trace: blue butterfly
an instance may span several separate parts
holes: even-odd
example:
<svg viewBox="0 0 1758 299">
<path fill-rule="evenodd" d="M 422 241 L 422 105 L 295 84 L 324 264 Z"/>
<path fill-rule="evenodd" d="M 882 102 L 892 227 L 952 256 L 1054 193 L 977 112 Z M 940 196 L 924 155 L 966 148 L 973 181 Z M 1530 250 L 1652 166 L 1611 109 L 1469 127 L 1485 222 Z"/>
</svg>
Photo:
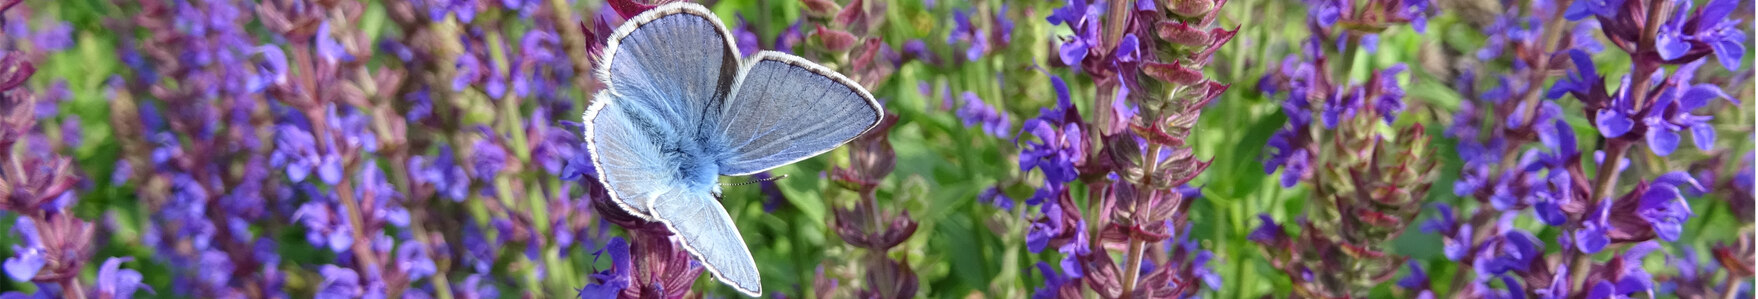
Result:
<svg viewBox="0 0 1758 299">
<path fill-rule="evenodd" d="M 588 151 L 613 202 L 638 217 L 663 223 L 680 238 L 684 246 L 719 280 L 750 296 L 761 296 L 758 268 L 726 210 L 718 203 L 718 175 L 739 176 L 754 174 L 826 153 L 877 126 L 884 110 L 864 88 L 830 69 L 789 54 L 764 50 L 741 62 L 732 35 L 715 15 L 696 3 L 673 3 L 654 8 L 626 21 L 609 38 L 597 75 L 609 83 L 583 115 Z"/>
</svg>

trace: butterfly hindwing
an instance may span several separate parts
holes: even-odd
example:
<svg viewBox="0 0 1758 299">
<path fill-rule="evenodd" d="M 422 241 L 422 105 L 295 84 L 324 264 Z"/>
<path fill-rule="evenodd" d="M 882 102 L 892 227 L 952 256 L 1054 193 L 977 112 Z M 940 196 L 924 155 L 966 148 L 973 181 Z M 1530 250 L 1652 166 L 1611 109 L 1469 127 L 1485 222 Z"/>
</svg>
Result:
<svg viewBox="0 0 1758 299">
<path fill-rule="evenodd" d="M 680 162 L 665 155 L 683 146 L 700 146 L 701 142 L 688 142 L 682 138 L 699 138 L 709 122 L 703 120 L 717 118 L 721 103 L 730 91 L 739 67 L 737 50 L 731 46 L 728 32 L 716 17 L 699 5 L 688 3 L 675 3 L 654 8 L 629 20 L 610 36 L 606 52 L 601 60 L 599 74 L 608 84 L 608 89 L 598 94 L 584 116 L 589 153 L 600 171 L 599 179 L 607 188 L 614 202 L 638 217 L 649 218 L 650 201 L 681 185 L 677 170 Z"/>
<path fill-rule="evenodd" d="M 765 50 L 750 58 L 722 111 L 718 127 L 721 144 L 726 148 L 719 160 L 721 175 L 749 175 L 815 156 L 831 150 L 871 129 L 878 123 L 883 111 L 871 95 L 850 80 L 824 67 L 793 55 Z"/>
<path fill-rule="evenodd" d="M 725 210 L 710 192 L 674 192 L 666 196 L 664 200 L 654 201 L 653 215 L 679 236 L 686 248 L 719 280 L 748 295 L 755 297 L 761 295 L 760 277 L 753 258 L 740 233 Z"/>
<path fill-rule="evenodd" d="M 655 136 L 664 136 L 659 132 L 668 129 L 665 124 L 655 123 L 653 117 L 630 111 L 620 102 L 601 100 L 587 110 L 585 120 L 589 152 L 599 173 L 598 177 L 611 195 L 611 200 L 632 214 L 645 219 L 651 218 L 647 202 L 667 192 L 675 180 L 667 166 L 672 164 L 659 154 L 661 145 Z"/>
</svg>

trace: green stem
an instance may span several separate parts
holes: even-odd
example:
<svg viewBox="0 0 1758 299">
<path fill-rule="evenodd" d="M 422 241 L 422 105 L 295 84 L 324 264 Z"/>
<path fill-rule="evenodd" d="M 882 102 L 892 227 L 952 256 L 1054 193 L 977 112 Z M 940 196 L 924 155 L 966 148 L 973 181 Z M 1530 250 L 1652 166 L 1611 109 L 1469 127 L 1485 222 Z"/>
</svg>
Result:
<svg viewBox="0 0 1758 299">
<path fill-rule="evenodd" d="M 1131 237 L 1125 257 L 1122 282 L 1122 298 L 1131 298 L 1137 282 L 1143 257 L 1144 240 L 1137 238 Z M 1137 185 L 1137 190 L 1148 190 L 1147 203 L 1157 201 L 1160 191 L 1152 187 L 1158 177 L 1157 169 L 1159 154 L 1163 146 L 1157 143 L 1148 145 L 1148 151 L 1144 152 L 1142 161 L 1144 170 L 1142 181 Z M 1138 201 L 1128 206 L 1131 215 L 1138 215 L 1142 212 Z"/>
<path fill-rule="evenodd" d="M 1610 200 L 1609 196 L 1614 190 L 1619 173 L 1618 169 L 1622 167 L 1622 158 L 1627 151 L 1631 147 L 1630 143 L 1613 140 L 1608 140 L 1605 151 L 1604 164 L 1598 168 L 1594 185 L 1587 207 L 1590 213 L 1597 211 L 1597 206 L 1604 200 Z M 1572 281 L 1576 282 L 1579 291 L 1589 289 L 1586 280 L 1588 267 L 1591 261 L 1589 255 L 1577 248 L 1568 252 L 1572 255 L 1570 273 Z M 1578 225 L 1574 225 L 1571 231 L 1583 229 Z"/>
</svg>

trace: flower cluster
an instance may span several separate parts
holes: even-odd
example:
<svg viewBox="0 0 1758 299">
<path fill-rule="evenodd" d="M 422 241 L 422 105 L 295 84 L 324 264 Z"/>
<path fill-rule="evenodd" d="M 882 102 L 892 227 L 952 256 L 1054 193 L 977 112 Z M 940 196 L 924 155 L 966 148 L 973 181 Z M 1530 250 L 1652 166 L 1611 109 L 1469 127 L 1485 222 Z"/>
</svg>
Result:
<svg viewBox="0 0 1758 299">
<path fill-rule="evenodd" d="M 1453 188 L 1457 196 L 1474 199 L 1479 205 L 1465 209 L 1435 204 L 1441 217 L 1423 225 L 1423 231 L 1443 235 L 1447 258 L 1472 267 L 1462 269 L 1451 289 L 1468 296 L 1517 296 L 1601 298 L 1659 292 L 1664 287 L 1641 264 L 1652 252 L 1681 237 L 1684 223 L 1696 214 L 1686 198 L 1706 195 L 1724 173 L 1698 173 L 1651 167 L 1629 167 L 1638 144 L 1657 157 L 1677 158 L 1682 135 L 1688 131 L 1696 148 L 1709 153 L 1717 148 L 1713 116 L 1695 114 L 1733 101 L 1720 87 L 1695 78 L 1711 53 L 1731 71 L 1740 59 L 1744 37 L 1726 11 L 1736 9 L 1735 1 L 1713 1 L 1695 9 L 1689 1 L 1575 1 L 1565 6 L 1551 3 L 1502 3 L 1509 11 L 1490 24 L 1491 40 L 1476 55 L 1483 60 L 1454 86 L 1469 98 L 1446 135 L 1460 140 L 1458 151 L 1466 164 Z M 1678 293 L 1727 294 L 1738 291 L 1739 281 L 1706 281 L 1693 251 L 1683 247 L 1670 259 L 1686 264 L 1668 281 Z M 1632 60 L 1631 70 L 1612 86 L 1593 56 L 1604 49 L 1594 34 L 1598 32 Z M 1559 101 L 1566 97 L 1577 100 L 1598 144 L 1582 144 Z M 1559 232 L 1554 244 L 1540 239 L 1514 222 L 1526 216 Z M 1480 89 L 1476 73 L 1492 74 L 1489 89 Z M 1547 88 L 1530 82 L 1542 82 L 1554 72 L 1564 75 Z M 1402 286 L 1412 292 L 1431 292 L 1427 284 Z M 1619 180 L 1622 173 L 1637 173 L 1637 180 Z M 1724 186 L 1737 188 L 1737 175 Z M 1662 65 L 1678 65 L 1669 75 Z M 1606 260 L 1594 255 L 1616 255 Z"/>
<path fill-rule="evenodd" d="M 142 283 L 143 277 L 137 270 L 120 268 L 122 263 L 130 261 L 127 257 L 110 257 L 105 260 L 95 281 L 85 284 L 80 282 L 80 275 L 99 248 L 101 240 L 96 239 L 98 226 L 73 214 L 80 192 L 91 191 L 93 183 L 64 155 L 82 146 L 77 138 L 47 138 L 56 134 L 79 135 L 80 121 L 77 115 L 60 116 L 59 103 L 72 100 L 66 81 L 60 80 L 39 93 L 26 83 L 36 72 L 35 64 L 49 53 L 64 51 L 73 45 L 68 26 L 64 23 L 19 35 L 26 24 L 15 19 L 10 22 L 0 20 L 8 33 L 0 39 L 8 44 L 23 45 L 0 54 L 0 150 L 0 207 L 0 214 L 15 216 L 6 233 L 15 241 L 3 264 L 4 275 L 14 281 L 33 283 L 37 288 L 36 297 L 84 298 L 91 296 L 102 298 L 132 298 L 139 290 L 153 291 Z M 19 6 L 22 0 L 0 1 L 0 14 Z M 28 297 L 19 292 L 5 292 L 0 297 Z M 17 14 L 29 19 L 29 12 Z"/>
<path fill-rule="evenodd" d="M 156 249 L 153 261 L 170 265 L 173 294 L 203 297 L 285 297 L 287 277 L 311 274 L 322 278 L 312 286 L 318 297 L 495 297 L 498 285 L 513 284 L 536 293 L 576 288 L 578 282 L 549 273 L 574 273 L 565 258 L 575 249 L 600 247 L 588 229 L 598 225 L 579 177 L 592 173 L 576 129 L 559 120 L 577 116 L 574 85 L 589 66 L 584 38 L 569 14 L 543 13 L 553 7 L 537 1 L 391 1 L 381 7 L 400 34 L 379 36 L 363 24 L 369 5 L 354 1 L 147 1 L 116 4 L 137 17 L 110 23 L 115 31 L 144 33 L 121 38 L 123 59 L 133 72 L 114 81 L 112 123 L 125 150 L 111 184 L 139 189 L 152 216 L 140 239 Z M 313 247 L 336 258 L 290 260 L 280 254 L 288 247 Z M 300 232 L 303 244 L 278 244 L 278 232 Z M 516 282 L 494 279 L 494 272 L 520 273 L 531 279 Z M 245 25 L 260 19 L 261 29 Z"/>
<path fill-rule="evenodd" d="M 1320 297 L 1358 297 L 1390 278 L 1404 263 L 1404 258 L 1391 253 L 1390 241 L 1404 231 L 1420 211 L 1435 165 L 1427 149 L 1429 140 L 1422 124 L 1410 125 L 1389 136 L 1379 134 L 1381 127 L 1394 125 L 1406 106 L 1404 87 L 1399 78 L 1408 69 L 1403 63 L 1373 71 L 1364 83 L 1344 82 L 1348 76 L 1335 74 L 1326 45 L 1335 44 L 1345 59 L 1358 51 L 1375 51 L 1379 32 L 1394 24 L 1409 23 L 1420 32 L 1424 27 L 1429 4 L 1425 1 L 1374 1 L 1359 9 L 1346 1 L 1309 1 L 1307 27 L 1313 35 L 1299 44 L 1305 57 L 1291 56 L 1259 81 L 1259 90 L 1270 95 L 1287 94 L 1280 107 L 1289 122 L 1267 140 L 1264 171 L 1271 174 L 1281 169 L 1281 186 L 1290 188 L 1305 182 L 1312 188 L 1304 216 L 1296 222 L 1300 233 L 1289 234 L 1268 215 L 1259 215 L 1264 222 L 1250 238 L 1262 246 L 1271 263 L 1293 281 L 1297 295 Z"/>
<path fill-rule="evenodd" d="M 1080 297 L 1087 289 L 1103 297 L 1194 297 L 1205 288 L 1212 290 L 1222 287 L 1220 279 L 1211 269 L 1212 254 L 1189 239 L 1188 208 L 1203 197 L 1199 189 L 1186 185 L 1211 164 L 1197 159 L 1187 141 L 1203 110 L 1230 86 L 1205 78 L 1200 70 L 1211 62 L 1214 52 L 1231 39 L 1235 31 L 1219 28 L 1217 18 L 1222 1 L 1188 1 L 1180 2 L 1126 1 L 1090 3 L 1076 0 L 1054 10 L 1046 20 L 1055 25 L 1065 25 L 1075 33 L 1058 43 L 1059 64 L 1077 68 L 1098 86 L 1098 108 L 1089 121 L 1072 102 L 1070 86 L 1059 76 L 1049 76 L 1058 102 L 1023 124 L 1023 132 L 1037 141 L 1027 140 L 1020 149 L 1019 162 L 1022 171 L 1040 170 L 1045 180 L 1025 203 L 1036 208 L 1025 241 L 1028 249 L 1036 253 L 1054 247 L 1063 257 L 1058 266 L 1043 262 L 1036 264 L 1046 283 L 1034 293 L 1034 297 Z M 1090 213 L 1084 213 L 1073 198 L 1083 190 L 1090 199 Z M 1120 249 L 1122 260 L 1117 260 L 1111 253 Z"/>
</svg>

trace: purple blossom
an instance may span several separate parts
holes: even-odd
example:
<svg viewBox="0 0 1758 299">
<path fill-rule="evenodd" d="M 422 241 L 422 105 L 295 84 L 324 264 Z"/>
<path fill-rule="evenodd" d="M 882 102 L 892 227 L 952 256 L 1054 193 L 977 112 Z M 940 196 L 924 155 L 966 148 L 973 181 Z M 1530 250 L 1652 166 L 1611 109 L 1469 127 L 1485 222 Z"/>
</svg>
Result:
<svg viewBox="0 0 1758 299">
<path fill-rule="evenodd" d="M 364 112 L 352 106 L 341 108 L 333 104 L 326 107 L 328 115 L 326 119 L 331 139 L 329 143 L 332 148 L 340 146 L 349 149 L 354 149 L 369 154 L 377 152 L 379 144 L 377 136 L 370 126 L 372 119 Z"/>
<path fill-rule="evenodd" d="M 471 165 L 476 178 L 485 181 L 494 179 L 498 172 L 505 168 L 508 161 L 507 152 L 502 146 L 486 138 L 475 142 L 472 149 Z"/>
<path fill-rule="evenodd" d="M 354 57 L 335 39 L 335 32 L 332 32 L 328 22 L 326 21 L 321 23 L 314 37 L 315 39 L 316 51 L 319 57 L 329 64 L 336 64 L 340 62 L 350 62 L 354 61 Z"/>
<path fill-rule="evenodd" d="M 1279 168 L 1284 170 L 1281 177 L 1281 187 L 1292 187 L 1310 175 L 1310 166 L 1312 155 L 1305 146 L 1308 138 L 1304 127 L 1289 124 L 1272 135 L 1266 144 L 1266 148 L 1271 154 L 1264 162 L 1264 173 L 1273 173 Z"/>
<path fill-rule="evenodd" d="M 1604 18 L 1616 18 L 1618 11 L 1623 5 L 1625 0 L 1584 0 L 1573 2 L 1564 13 L 1564 17 L 1570 21 L 1575 21 L 1590 16 L 1598 16 Z"/>
<path fill-rule="evenodd" d="M 1590 254 L 1597 253 L 1610 243 L 1608 232 L 1612 229 L 1609 216 L 1613 200 L 1605 199 L 1595 208 L 1589 210 L 1586 218 L 1582 223 L 1582 228 L 1573 233 L 1573 245 L 1585 253 Z"/>
<path fill-rule="evenodd" d="M 317 148 L 315 139 L 307 130 L 294 125 L 284 124 L 277 127 L 275 151 L 271 155 L 271 164 L 277 167 L 285 167 L 287 177 L 293 182 L 301 182 L 315 170 L 322 181 L 328 184 L 337 184 L 342 178 L 342 167 L 340 158 L 333 149 L 320 152 Z"/>
<path fill-rule="evenodd" d="M 477 4 L 478 0 L 428 0 L 422 2 L 427 2 L 428 16 L 432 21 L 440 21 L 444 19 L 447 14 L 452 13 L 463 23 L 471 23 L 479 8 Z"/>
<path fill-rule="evenodd" d="M 410 108 L 406 115 L 409 123 L 418 124 L 428 119 L 433 113 L 433 104 L 428 87 L 424 86 L 417 90 L 404 95 L 404 100 L 409 102 Z"/>
<path fill-rule="evenodd" d="M 59 103 L 72 99 L 72 94 L 65 80 L 56 80 L 43 95 L 37 98 L 35 112 L 36 119 L 40 121 L 54 117 L 60 112 Z"/>
<path fill-rule="evenodd" d="M 19 233 L 22 242 L 13 246 L 14 256 L 7 258 L 4 262 L 4 270 L 13 279 L 19 281 L 31 281 L 47 263 L 43 246 L 43 236 L 39 235 L 39 231 L 30 217 L 17 217 L 12 231 Z"/>
<path fill-rule="evenodd" d="M 1678 131 L 1690 129 L 1696 145 L 1700 150 L 1709 151 L 1713 146 L 1716 135 L 1715 130 L 1709 122 L 1713 117 L 1708 115 L 1695 115 L 1690 112 L 1706 106 L 1715 99 L 1732 99 L 1717 86 L 1710 84 L 1699 84 L 1687 86 L 1688 82 L 1676 81 L 1685 76 L 1682 80 L 1688 80 L 1689 73 L 1694 71 L 1703 62 L 1699 61 L 1680 68 L 1674 75 L 1676 84 L 1656 97 L 1656 101 L 1641 121 L 1647 126 L 1646 138 L 1651 149 L 1659 156 L 1667 156 L 1676 148 L 1679 141 Z"/>
<path fill-rule="evenodd" d="M 1284 237 L 1284 233 L 1281 227 L 1266 213 L 1260 213 L 1258 217 L 1262 223 L 1248 235 L 1247 239 L 1254 242 L 1263 243 L 1271 243 Z"/>
<path fill-rule="evenodd" d="M 501 0 L 500 2 L 506 9 L 515 10 L 519 12 L 520 17 L 525 18 L 530 18 L 539 8 L 541 4 L 545 4 L 545 2 L 538 0 Z"/>
<path fill-rule="evenodd" d="M 988 105 L 973 92 L 966 91 L 962 95 L 964 102 L 956 114 L 962 120 L 966 127 L 981 126 L 983 131 L 993 136 L 1006 138 L 1012 130 L 1010 117 L 1006 113 Z"/>
<path fill-rule="evenodd" d="M 1058 55 L 1064 64 L 1072 66 L 1079 66 L 1089 53 L 1089 48 L 1099 45 L 1099 26 L 1097 19 L 1103 9 L 1096 4 L 1090 4 L 1085 0 L 1065 0 L 1065 6 L 1053 10 L 1046 19 L 1053 25 L 1066 25 L 1076 34 L 1063 38 L 1063 42 L 1058 47 Z"/>
<path fill-rule="evenodd" d="M 437 268 L 433 260 L 429 258 L 426 252 L 425 246 L 419 242 L 404 242 L 399 249 L 395 260 L 398 270 L 406 275 L 409 280 L 418 280 L 422 278 L 431 276 L 436 274 Z"/>
<path fill-rule="evenodd" d="M 1340 1 L 1334 0 L 1306 0 L 1305 3 L 1308 7 L 1308 14 L 1307 19 L 1317 22 L 1323 28 L 1331 28 L 1340 18 L 1343 10 L 1345 9 Z"/>
<path fill-rule="evenodd" d="M 1045 276 L 1045 285 L 1033 291 L 1032 298 L 1037 299 L 1062 298 L 1061 294 L 1063 286 L 1073 283 L 1079 283 L 1078 276 L 1063 275 L 1059 273 L 1047 263 L 1039 261 L 1036 265 L 1037 271 Z"/>
<path fill-rule="evenodd" d="M 991 187 L 978 194 L 977 199 L 979 203 L 989 204 L 999 209 L 1007 211 L 1011 211 L 1015 204 L 1013 199 L 1009 197 L 997 187 Z"/>
<path fill-rule="evenodd" d="M 737 14 L 738 25 L 732 28 L 735 41 L 738 49 L 742 56 L 747 57 L 755 54 L 761 50 L 760 39 L 759 35 L 754 31 L 753 27 L 742 14 Z"/>
<path fill-rule="evenodd" d="M 1653 276 L 1642 267 L 1642 259 L 1652 252 L 1660 248 L 1659 244 L 1652 241 L 1639 243 L 1620 254 L 1605 267 L 1594 268 L 1594 273 L 1589 274 L 1589 279 L 1595 285 L 1589 294 L 1588 298 L 1608 298 L 1643 292 L 1652 292 L 1655 284 Z"/>
<path fill-rule="evenodd" d="M 449 146 L 441 145 L 437 154 L 431 158 L 424 156 L 417 156 L 411 157 L 408 163 L 413 180 L 419 183 L 430 184 L 438 190 L 439 195 L 457 202 L 468 197 L 469 179 L 464 169 L 458 163 L 453 150 Z"/>
<path fill-rule="evenodd" d="M 804 20 L 797 21 L 776 37 L 776 41 L 773 43 L 775 51 L 787 53 L 793 53 L 793 47 L 805 40 L 804 33 L 800 30 Z"/>
<path fill-rule="evenodd" d="M 1740 61 L 1746 51 L 1743 45 L 1746 35 L 1741 29 L 1740 20 L 1729 18 L 1730 13 L 1738 8 L 1739 1 L 1729 0 L 1712 0 L 1688 16 L 1694 1 L 1672 1 L 1681 5 L 1676 12 L 1659 30 L 1656 41 L 1656 49 L 1662 59 L 1671 60 L 1683 58 L 1689 54 L 1709 51 L 1715 54 L 1719 63 L 1730 71 L 1736 70 L 1741 66 Z"/>
<path fill-rule="evenodd" d="M 543 70 L 551 67 L 558 57 L 554 50 L 560 41 L 556 35 L 545 30 L 530 30 L 520 40 L 519 55 L 516 69 L 511 80 L 514 93 L 521 97 L 529 97 L 535 89 L 541 94 L 547 94 L 551 85 L 543 75 Z"/>
<path fill-rule="evenodd" d="M 1034 168 L 1042 170 L 1050 185 L 1057 185 L 1073 181 L 1079 176 L 1077 165 L 1084 164 L 1086 156 L 1085 150 L 1088 141 L 1078 120 L 1079 116 L 1068 97 L 1066 84 L 1058 77 L 1052 76 L 1052 84 L 1058 94 L 1058 104 L 1053 107 L 1041 108 L 1040 116 L 1026 121 L 1021 130 L 1036 137 L 1038 141 L 1034 143 L 1029 141 L 1022 147 L 1019 162 L 1021 171 L 1028 171 Z"/>
<path fill-rule="evenodd" d="M 49 52 L 58 52 L 66 50 L 74 45 L 71 22 L 62 21 L 36 32 L 30 36 L 32 43 L 40 49 Z"/>
<path fill-rule="evenodd" d="M 153 289 L 143 283 L 143 276 L 137 270 L 120 268 L 121 263 L 131 261 L 132 258 L 112 258 L 106 260 L 98 272 L 94 287 L 96 293 L 107 298 L 124 299 L 131 298 L 138 289 L 145 288 L 149 293 L 153 293 Z"/>
<path fill-rule="evenodd" d="M 343 214 L 333 208 L 326 200 L 329 200 L 329 195 L 324 195 L 314 200 L 301 205 L 291 218 L 306 227 L 306 239 L 311 245 L 327 248 L 333 252 L 340 253 L 348 249 L 355 241 L 352 235 L 352 230 Z M 304 191 L 309 196 L 314 196 L 315 188 L 305 185 Z"/>
<path fill-rule="evenodd" d="M 594 282 L 583 287 L 579 294 L 579 298 L 610 298 L 615 296 L 631 284 L 632 279 L 631 275 L 633 268 L 629 245 L 622 237 L 613 237 L 603 248 L 594 253 L 595 260 L 606 254 L 610 255 L 612 268 L 590 274 Z"/>
<path fill-rule="evenodd" d="M 1678 189 L 1682 187 L 1689 187 L 1695 192 L 1703 192 L 1704 188 L 1686 172 L 1672 172 L 1663 175 L 1652 183 L 1647 191 L 1641 196 L 1637 210 L 1637 215 L 1644 220 L 1648 221 L 1658 236 L 1666 241 L 1677 241 L 1683 225 L 1693 214 L 1692 210 Z"/>
<path fill-rule="evenodd" d="M 500 298 L 498 290 L 489 279 L 485 278 L 486 274 L 473 274 L 461 281 L 455 284 L 453 288 L 455 297 L 465 299 L 477 299 Z"/>
<path fill-rule="evenodd" d="M 1373 105 L 1377 112 L 1384 118 L 1385 122 L 1390 123 L 1394 122 L 1396 117 L 1404 109 L 1403 97 L 1405 96 L 1405 92 L 1397 82 L 1397 75 L 1405 71 L 1407 68 L 1406 64 L 1400 63 L 1382 70 L 1375 74 L 1375 80 L 1374 85 L 1377 89 L 1375 101 Z"/>
<path fill-rule="evenodd" d="M 1480 277 L 1487 277 L 1504 274 L 1509 271 L 1523 273 L 1530 270 L 1529 266 L 1536 260 L 1542 258 L 1544 253 L 1542 242 L 1532 235 L 1521 230 L 1515 229 L 1503 233 L 1494 240 L 1487 242 L 1484 246 L 1489 246 L 1479 252 L 1480 256 L 1475 262 L 1473 266 Z M 1489 259 L 1482 258 L 1481 254 L 1493 254 Z"/>
<path fill-rule="evenodd" d="M 365 290 L 360 283 L 359 275 L 353 270 L 332 265 L 323 265 L 320 272 L 323 279 L 314 298 L 357 298 L 365 294 Z"/>
<path fill-rule="evenodd" d="M 1555 152 L 1540 153 L 1536 162 L 1529 164 L 1525 169 L 1530 173 L 1539 170 L 1546 170 L 1545 182 L 1535 185 L 1540 187 L 1533 194 L 1538 198 L 1534 204 L 1534 212 L 1539 219 L 1550 225 L 1561 226 L 1568 220 L 1561 207 L 1575 201 L 1573 177 L 1569 170 L 1570 166 L 1579 164 L 1579 155 L 1573 130 L 1564 120 L 1553 120 L 1552 130 L 1540 130 L 1540 138 L 1547 147 Z"/>
<path fill-rule="evenodd" d="M 1039 119 L 1026 121 L 1024 129 L 1040 141 L 1028 142 L 1023 146 L 1019 159 L 1021 171 L 1028 171 L 1034 168 L 1041 169 L 1050 184 L 1060 184 L 1074 181 L 1079 175 L 1077 165 L 1085 161 L 1085 137 L 1079 124 L 1068 124 L 1062 128 L 1058 128 L 1049 122 Z"/>
<path fill-rule="evenodd" d="M 990 50 L 989 40 L 986 36 L 984 31 L 975 27 L 970 19 L 970 15 L 976 11 L 973 9 L 969 11 L 953 9 L 954 27 L 947 39 L 947 44 L 956 44 L 966 42 L 970 43 L 965 52 L 965 57 L 969 61 L 976 61 Z"/>
<path fill-rule="evenodd" d="M 1364 106 L 1363 99 L 1365 90 L 1360 88 L 1348 88 L 1338 87 L 1337 91 L 1332 93 L 1324 103 L 1320 112 L 1321 118 L 1326 129 L 1335 129 L 1340 122 L 1345 119 L 1353 118 L 1359 109 Z"/>
<path fill-rule="evenodd" d="M 914 59 L 924 61 L 933 64 L 937 64 L 938 60 L 934 53 L 925 42 L 919 39 L 911 39 L 902 46 L 905 59 Z M 924 92 L 923 95 L 932 95 L 928 92 Z"/>
<path fill-rule="evenodd" d="M 453 91 L 462 91 L 471 84 L 485 77 L 484 73 L 486 68 L 491 68 L 475 55 L 467 51 L 459 56 L 454 64 L 455 74 L 451 82 L 451 87 Z"/>
<path fill-rule="evenodd" d="M 254 64 L 256 74 L 247 78 L 246 89 L 250 93 L 260 92 L 270 85 L 287 84 L 287 74 L 289 70 L 285 54 L 279 47 L 272 45 L 257 46 L 253 51 L 261 57 Z"/>
<path fill-rule="evenodd" d="M 1417 262 L 1413 260 L 1407 262 L 1407 266 L 1410 270 L 1410 274 L 1395 283 L 1400 287 L 1409 290 L 1426 290 L 1429 279 L 1427 274 Z"/>
<path fill-rule="evenodd" d="M 1560 98 L 1565 93 L 1574 95 L 1584 101 L 1598 100 L 1600 96 L 1604 96 L 1604 77 L 1598 73 L 1593 61 L 1586 52 L 1572 49 L 1568 53 L 1569 57 L 1575 68 L 1568 70 L 1565 78 L 1557 81 L 1546 94 L 1547 98 L 1554 99 Z"/>
</svg>

